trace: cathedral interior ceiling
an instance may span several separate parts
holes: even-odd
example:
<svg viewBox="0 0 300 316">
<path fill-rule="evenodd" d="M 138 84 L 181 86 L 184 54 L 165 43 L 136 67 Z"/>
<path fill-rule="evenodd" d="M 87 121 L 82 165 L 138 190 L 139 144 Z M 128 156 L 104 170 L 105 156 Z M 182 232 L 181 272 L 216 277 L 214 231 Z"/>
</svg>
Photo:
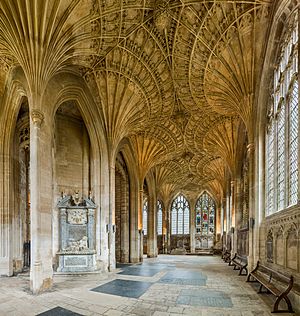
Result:
<svg viewBox="0 0 300 316">
<path fill-rule="evenodd" d="M 38 99 L 53 76 L 60 72 L 67 71 L 77 72 L 86 82 L 99 109 L 99 114 L 112 149 L 116 149 L 121 141 L 126 137 L 136 153 L 141 178 L 152 168 L 161 195 L 169 195 L 179 189 L 191 194 L 207 188 L 216 195 L 222 196 L 227 172 L 234 175 L 234 162 L 236 158 L 238 131 L 242 124 L 247 131 L 249 143 L 253 142 L 255 113 L 254 99 L 256 84 L 262 64 L 264 43 L 270 18 L 272 0 L 227 1 L 223 0 L 56 0 L 42 1 L 38 0 L 0 0 L 0 92 L 4 90 L 5 78 L 10 69 L 19 66 L 23 69 L 32 98 L 38 103 Z"/>
</svg>

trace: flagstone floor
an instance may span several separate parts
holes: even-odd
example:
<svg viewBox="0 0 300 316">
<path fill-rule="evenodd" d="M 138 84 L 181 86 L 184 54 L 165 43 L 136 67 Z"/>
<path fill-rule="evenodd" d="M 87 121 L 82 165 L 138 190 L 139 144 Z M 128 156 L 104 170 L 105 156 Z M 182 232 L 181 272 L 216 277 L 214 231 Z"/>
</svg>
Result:
<svg viewBox="0 0 300 316">
<path fill-rule="evenodd" d="M 238 272 L 234 270 L 222 261 L 219 256 L 180 256 L 161 255 L 156 259 L 145 259 L 142 264 L 128 265 L 122 264 L 113 272 L 102 274 L 74 275 L 70 276 L 62 275 L 54 275 L 54 288 L 49 292 L 38 295 L 32 295 L 29 291 L 29 278 L 27 274 L 9 278 L 0 278 L 0 316 L 29 316 L 33 315 L 50 316 L 95 315 L 120 316 L 131 315 L 150 316 L 171 316 L 186 315 L 209 316 L 262 316 L 271 315 L 272 296 L 265 294 L 257 294 L 257 285 L 246 283 L 246 276 L 238 276 Z"/>
</svg>

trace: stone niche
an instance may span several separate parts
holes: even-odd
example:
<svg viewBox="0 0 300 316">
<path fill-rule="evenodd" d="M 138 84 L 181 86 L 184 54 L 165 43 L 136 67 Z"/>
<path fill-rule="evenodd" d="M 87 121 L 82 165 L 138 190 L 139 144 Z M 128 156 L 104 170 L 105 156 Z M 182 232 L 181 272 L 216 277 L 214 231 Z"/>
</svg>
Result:
<svg viewBox="0 0 300 316">
<path fill-rule="evenodd" d="M 95 210 L 97 206 L 95 204 L 90 198 L 84 199 L 83 198 L 79 199 L 78 194 L 74 196 L 65 196 L 58 202 L 59 216 L 60 249 L 57 254 L 59 258 L 59 265 L 57 271 L 60 272 L 87 272 L 96 270 L 95 229 Z"/>
</svg>

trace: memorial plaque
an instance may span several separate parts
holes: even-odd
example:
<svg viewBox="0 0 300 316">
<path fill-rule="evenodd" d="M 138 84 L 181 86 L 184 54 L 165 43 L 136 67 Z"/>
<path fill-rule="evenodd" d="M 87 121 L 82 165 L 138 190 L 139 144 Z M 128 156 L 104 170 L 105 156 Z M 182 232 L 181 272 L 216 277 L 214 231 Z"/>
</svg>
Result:
<svg viewBox="0 0 300 316">
<path fill-rule="evenodd" d="M 87 223 L 87 214 L 85 209 L 72 209 L 68 210 L 68 220 L 69 224 L 82 225 Z"/>
<path fill-rule="evenodd" d="M 87 236 L 87 226 L 85 225 L 69 225 L 69 240 L 73 241 L 77 241 L 82 239 L 85 236 Z"/>
<path fill-rule="evenodd" d="M 60 272 L 82 272 L 95 271 L 97 268 L 95 257 L 96 250 L 95 249 L 95 212 L 96 206 L 94 202 L 88 198 L 89 199 L 79 199 L 77 193 L 75 197 L 69 196 L 65 196 L 60 200 L 58 204 L 60 219 L 60 249 L 58 255 L 59 265 L 57 271 Z"/>
<path fill-rule="evenodd" d="M 64 255 L 64 266 L 67 267 L 86 267 L 87 265 L 87 257 L 85 256 L 73 256 L 75 255 L 70 256 L 66 255 L 65 257 Z"/>
</svg>

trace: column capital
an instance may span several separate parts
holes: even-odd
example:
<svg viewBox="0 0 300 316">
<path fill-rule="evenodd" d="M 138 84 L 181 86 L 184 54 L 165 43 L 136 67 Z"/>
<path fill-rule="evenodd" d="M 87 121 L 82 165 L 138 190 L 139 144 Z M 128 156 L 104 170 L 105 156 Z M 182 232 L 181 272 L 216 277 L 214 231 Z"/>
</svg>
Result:
<svg viewBox="0 0 300 316">
<path fill-rule="evenodd" d="M 33 123 L 33 125 L 39 128 L 40 128 L 42 123 L 44 120 L 44 115 L 40 110 L 34 109 L 31 112 L 31 119 Z"/>
</svg>

